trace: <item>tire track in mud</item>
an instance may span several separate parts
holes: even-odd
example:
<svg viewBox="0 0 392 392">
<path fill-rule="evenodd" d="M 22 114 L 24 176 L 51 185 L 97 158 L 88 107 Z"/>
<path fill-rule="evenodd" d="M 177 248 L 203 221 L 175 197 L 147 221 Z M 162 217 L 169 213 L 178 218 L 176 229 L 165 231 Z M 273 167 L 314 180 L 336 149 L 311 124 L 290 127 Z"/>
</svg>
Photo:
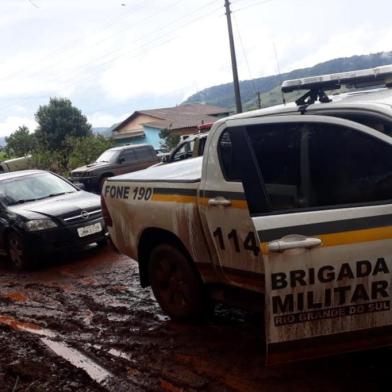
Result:
<svg viewBox="0 0 392 392">
<path fill-rule="evenodd" d="M 142 329 L 151 330 L 167 319 L 158 309 L 148 290 L 140 290 L 136 284 L 137 273 L 134 265 L 124 282 L 123 272 L 102 273 L 98 279 L 85 278 L 76 278 L 77 274 L 72 273 L 62 274 L 73 280 L 68 285 L 67 290 L 63 290 L 57 283 L 50 282 L 40 283 L 34 282 L 22 283 L 2 284 L 0 303 L 5 304 L 6 314 L 0 318 L 0 323 L 16 330 L 41 336 L 37 340 L 49 347 L 51 351 L 81 367 L 81 363 L 90 365 L 90 376 L 106 390 L 161 390 L 160 383 L 157 378 L 159 366 L 153 367 L 147 372 L 134 357 L 136 351 L 140 352 L 143 360 L 156 355 L 145 355 L 150 350 L 156 351 L 157 344 L 153 342 L 128 341 L 130 333 L 134 334 Z M 105 283 L 105 279 L 112 282 L 114 278 L 119 281 L 117 285 Z M 121 352 L 118 346 L 126 348 L 130 353 Z M 84 370 L 89 374 L 88 366 Z M 129 278 L 132 284 L 127 285 Z M 94 373 L 94 365 L 98 371 Z M 150 373 L 150 377 L 146 377 L 146 373 Z M 96 341 L 100 344 L 91 344 Z M 117 363 L 113 364 L 115 358 Z"/>
<path fill-rule="evenodd" d="M 389 373 L 388 365 L 392 351 L 387 349 L 321 360 L 269 368 L 264 367 L 262 323 L 258 315 L 218 306 L 214 319 L 204 325 L 184 326 L 169 321 L 159 309 L 149 290 L 140 288 L 136 263 L 122 256 L 104 250 L 82 259 L 68 260 L 61 265 L 48 267 L 29 273 L 15 273 L 0 265 L 0 379 L 1 391 L 12 391 L 18 379 L 17 391 L 137 391 L 208 391 L 212 392 L 231 391 L 249 392 L 258 391 L 330 391 L 354 389 L 380 389 Z"/>
</svg>

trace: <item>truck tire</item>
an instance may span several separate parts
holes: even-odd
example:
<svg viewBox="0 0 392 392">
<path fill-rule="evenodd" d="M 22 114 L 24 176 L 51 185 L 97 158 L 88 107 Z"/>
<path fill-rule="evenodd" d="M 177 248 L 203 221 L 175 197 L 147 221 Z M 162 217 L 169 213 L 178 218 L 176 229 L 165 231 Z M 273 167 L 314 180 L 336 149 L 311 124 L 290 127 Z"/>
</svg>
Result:
<svg viewBox="0 0 392 392">
<path fill-rule="evenodd" d="M 163 311 L 173 320 L 183 322 L 196 322 L 204 320 L 212 311 L 212 307 L 205 288 L 197 271 L 183 252 L 176 247 L 170 244 L 162 244 L 155 247 L 150 254 L 148 269 L 150 283 L 155 297 Z"/>
</svg>

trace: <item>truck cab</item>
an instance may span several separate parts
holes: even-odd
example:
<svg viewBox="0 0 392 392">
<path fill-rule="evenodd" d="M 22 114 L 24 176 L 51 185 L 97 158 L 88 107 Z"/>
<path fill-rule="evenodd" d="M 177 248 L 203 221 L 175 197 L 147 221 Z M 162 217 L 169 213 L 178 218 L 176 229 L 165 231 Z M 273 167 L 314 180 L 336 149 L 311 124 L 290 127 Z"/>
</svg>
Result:
<svg viewBox="0 0 392 392">
<path fill-rule="evenodd" d="M 391 344 L 392 315 L 391 311 L 392 247 L 392 136 L 373 121 L 369 123 L 340 114 L 382 114 L 386 126 L 392 118 L 391 89 L 384 88 L 357 95 L 354 102 L 336 101 L 319 104 L 306 99 L 295 105 L 245 113 L 217 121 L 209 133 L 203 157 L 192 159 L 108 179 L 103 188 L 102 203 L 113 242 L 119 250 L 138 261 L 142 286 L 151 285 L 155 296 L 163 309 L 175 320 L 199 320 L 207 315 L 213 300 L 231 300 L 234 304 L 245 292 L 257 300 L 264 317 L 268 363 L 327 355 L 332 353 Z M 359 80 L 368 82 L 377 76 L 377 82 L 391 80 L 392 67 L 359 75 Z M 356 75 L 336 75 L 335 84 L 347 77 L 347 83 L 355 82 Z M 303 88 L 307 81 L 300 81 L 296 85 Z M 320 94 L 321 80 L 315 89 Z"/>
</svg>

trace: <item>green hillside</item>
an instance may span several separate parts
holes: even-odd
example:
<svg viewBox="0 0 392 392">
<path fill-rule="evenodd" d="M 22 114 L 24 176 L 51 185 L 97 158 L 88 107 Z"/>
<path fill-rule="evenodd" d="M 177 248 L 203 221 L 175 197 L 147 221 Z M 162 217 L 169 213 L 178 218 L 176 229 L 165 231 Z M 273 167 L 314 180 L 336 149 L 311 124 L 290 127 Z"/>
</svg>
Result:
<svg viewBox="0 0 392 392">
<path fill-rule="evenodd" d="M 256 91 L 261 91 L 262 106 L 265 107 L 277 104 L 282 103 L 282 95 L 280 91 L 281 82 L 285 80 L 311 76 L 363 69 L 392 64 L 392 52 L 382 52 L 373 54 L 348 57 L 335 59 L 320 63 L 312 67 L 294 70 L 280 75 L 275 75 L 242 81 L 240 83 L 241 97 L 245 111 L 257 107 Z M 234 109 L 235 105 L 233 87 L 232 83 L 228 83 L 211 87 L 198 92 L 187 99 L 184 103 L 202 103 L 225 107 Z M 286 94 L 286 100 L 291 100 L 295 97 L 298 97 L 298 93 L 294 94 Z"/>
</svg>

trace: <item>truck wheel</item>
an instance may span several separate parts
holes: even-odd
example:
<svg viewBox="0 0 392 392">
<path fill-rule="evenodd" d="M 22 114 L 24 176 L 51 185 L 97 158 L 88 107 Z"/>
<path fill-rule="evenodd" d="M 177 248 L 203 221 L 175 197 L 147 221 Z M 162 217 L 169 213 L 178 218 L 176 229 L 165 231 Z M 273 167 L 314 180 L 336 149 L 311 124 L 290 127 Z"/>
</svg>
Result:
<svg viewBox="0 0 392 392">
<path fill-rule="evenodd" d="M 30 259 L 27 254 L 23 240 L 16 232 L 11 232 L 8 236 L 7 240 L 7 244 L 8 256 L 10 261 L 15 269 L 21 270 L 27 267 L 30 263 Z"/>
<path fill-rule="evenodd" d="M 162 309 L 175 321 L 198 321 L 202 320 L 209 314 L 212 309 L 204 286 L 197 272 L 186 256 L 177 248 L 168 244 L 162 244 L 153 249 L 150 256 L 148 268 L 149 278 L 154 295 Z"/>
</svg>

